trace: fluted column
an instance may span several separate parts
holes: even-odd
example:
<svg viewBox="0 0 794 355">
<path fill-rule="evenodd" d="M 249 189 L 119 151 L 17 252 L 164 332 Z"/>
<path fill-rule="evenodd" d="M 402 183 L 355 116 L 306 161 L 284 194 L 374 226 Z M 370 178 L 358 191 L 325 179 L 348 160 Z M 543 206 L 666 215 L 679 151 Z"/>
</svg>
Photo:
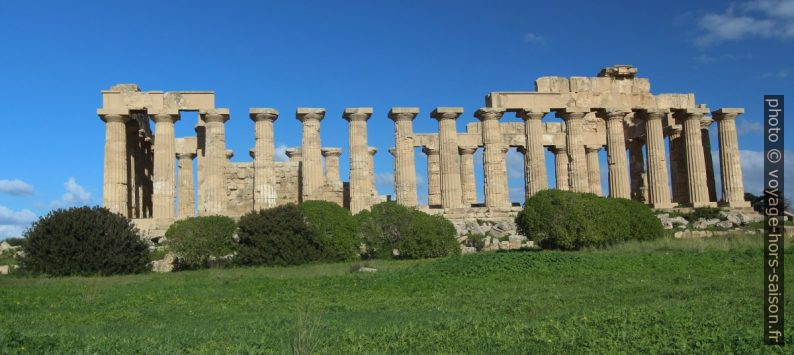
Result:
<svg viewBox="0 0 794 355">
<path fill-rule="evenodd" d="M 668 112 L 668 110 L 642 110 L 641 115 L 645 122 L 647 146 L 648 166 L 648 190 L 649 204 L 654 208 L 672 208 L 668 179 L 667 161 L 666 157 L 664 137 L 662 125 L 662 120 Z"/>
<path fill-rule="evenodd" d="M 624 119 L 628 113 L 628 111 L 617 109 L 608 109 L 599 113 L 606 122 L 607 148 L 609 191 L 609 196 L 615 198 L 623 198 L 627 199 L 631 198 L 629 187 L 628 168 L 626 157 L 626 151 L 624 127 Z"/>
<path fill-rule="evenodd" d="M 439 126 L 438 140 L 439 142 L 441 173 L 441 203 L 443 208 L 459 208 L 463 206 L 460 172 L 458 145 L 458 140 L 456 124 L 456 120 L 463 112 L 463 108 L 459 107 L 438 107 L 431 113 L 431 117 L 438 120 Z"/>
<path fill-rule="evenodd" d="M 323 148 L 321 151 L 323 156 L 325 159 L 325 177 L 327 185 L 337 185 L 341 183 L 339 171 L 339 158 L 341 154 L 341 148 Z"/>
<path fill-rule="evenodd" d="M 548 149 L 555 154 L 555 169 L 556 189 L 566 191 L 570 190 L 569 180 L 569 176 L 568 167 L 569 169 L 568 156 L 566 146 L 553 146 Z"/>
<path fill-rule="evenodd" d="M 644 155 L 643 154 L 643 142 L 638 138 L 632 138 L 628 143 L 631 184 L 631 198 L 638 201 L 647 202 L 648 200 Z"/>
<path fill-rule="evenodd" d="M 226 194 L 225 169 L 228 163 L 227 153 L 225 141 L 225 123 L 229 118 L 228 109 L 213 109 L 201 112 L 201 119 L 203 120 L 205 128 L 205 157 L 203 166 L 205 178 L 206 190 L 206 196 L 204 210 L 199 210 L 199 215 L 225 215 L 227 199 Z"/>
<path fill-rule="evenodd" d="M 701 136 L 704 153 L 704 157 L 708 189 L 709 197 L 709 201 L 713 202 L 717 202 L 716 191 L 716 186 L 713 157 L 712 156 L 712 150 L 710 142 L 710 135 L 709 130 L 713 120 L 709 117 L 704 116 L 701 120 Z"/>
<path fill-rule="evenodd" d="M 685 109 L 685 119 L 683 123 L 683 132 L 685 143 L 688 190 L 691 204 L 695 207 L 713 207 L 717 204 L 709 201 L 709 196 L 704 151 L 702 144 L 701 129 L 701 120 L 708 109 L 702 108 Z"/>
<path fill-rule="evenodd" d="M 179 205 L 179 218 L 193 217 L 195 212 L 194 201 L 194 187 L 193 164 L 193 160 L 197 154 L 194 153 L 177 153 L 179 172 L 179 189 L 178 193 Z"/>
<path fill-rule="evenodd" d="M 147 158 L 145 155 L 144 145 L 145 133 L 144 129 L 139 129 L 136 136 L 135 143 L 135 151 L 134 155 L 135 165 L 134 171 L 135 189 L 134 193 L 135 214 L 131 217 L 136 218 L 144 218 L 145 213 L 144 198 L 146 177 L 145 176 Z"/>
<path fill-rule="evenodd" d="M 140 164 L 138 160 L 138 123 L 134 119 L 130 119 L 125 123 L 126 140 L 126 145 L 127 173 L 126 171 L 128 201 L 126 214 L 124 215 L 130 218 L 138 218 L 139 214 L 139 207 L 137 204 L 137 191 L 138 185 L 136 179 L 136 170 Z"/>
<path fill-rule="evenodd" d="M 378 151 L 376 147 L 368 147 L 368 153 L 367 178 L 369 187 L 370 197 L 369 201 L 366 206 L 366 208 L 370 208 L 374 204 L 377 199 L 379 194 L 376 187 L 375 176 L 374 161 L 374 157 L 377 152 Z"/>
<path fill-rule="evenodd" d="M 517 115 L 524 120 L 524 133 L 526 142 L 524 156 L 524 170 L 525 198 L 528 198 L 540 191 L 548 188 L 548 184 L 544 148 L 542 140 L 544 131 L 542 123 L 542 119 L 549 110 L 545 109 L 523 109 Z"/>
<path fill-rule="evenodd" d="M 194 128 L 196 133 L 197 145 L 197 154 L 196 163 L 197 169 L 196 173 L 197 177 L 197 185 L 196 189 L 198 190 L 197 199 L 197 208 L 199 215 L 207 215 L 207 199 L 208 195 L 207 191 L 206 170 L 206 128 L 201 118 L 198 121 Z"/>
<path fill-rule="evenodd" d="M 571 190 L 575 192 L 581 192 L 585 193 L 590 191 L 587 169 L 586 157 L 583 142 L 583 131 L 584 117 L 589 111 L 589 109 L 583 108 L 567 108 L 558 112 L 558 113 L 565 122 L 566 128 L 566 145 L 568 150 L 569 160 L 569 176 Z"/>
<path fill-rule="evenodd" d="M 153 218 L 153 174 L 154 166 L 152 137 L 146 136 L 143 140 L 142 145 L 143 149 L 144 173 L 144 179 L 142 185 L 143 194 L 142 199 L 142 203 L 143 209 L 141 218 Z"/>
<path fill-rule="evenodd" d="M 744 200 L 744 193 L 742 173 L 739 156 L 739 150 L 736 126 L 735 122 L 738 115 L 744 113 L 744 109 L 740 108 L 722 108 L 712 113 L 712 117 L 718 122 L 718 132 L 722 189 L 722 204 L 726 205 L 732 208 L 750 207 L 750 203 Z"/>
<path fill-rule="evenodd" d="M 476 111 L 475 115 L 481 122 L 482 139 L 484 148 L 483 157 L 485 204 L 488 207 L 496 207 L 500 208 L 509 207 L 509 198 L 507 194 L 507 180 L 506 171 L 501 168 L 505 165 L 504 146 L 499 119 L 504 115 L 504 109 L 492 108 L 481 108 Z"/>
<path fill-rule="evenodd" d="M 372 187 L 369 164 L 371 158 L 368 151 L 367 132 L 366 122 L 372 116 L 372 108 L 349 108 L 345 109 L 343 116 L 349 123 L 349 141 L 350 171 L 349 176 L 350 198 L 350 209 L 353 214 L 370 207 L 372 199 Z"/>
<path fill-rule="evenodd" d="M 301 182 L 302 188 L 302 201 L 315 200 L 323 200 L 323 195 L 324 176 L 322 169 L 321 140 L 320 135 L 320 123 L 325 114 L 325 109 L 321 108 L 298 108 L 296 112 L 296 118 L 302 122 L 302 178 Z M 351 176 L 351 190 L 352 192 L 353 179 Z"/>
<path fill-rule="evenodd" d="M 463 201 L 465 206 L 470 206 L 473 204 L 477 203 L 473 155 L 476 151 L 478 147 L 474 146 L 461 146 L 459 149 L 461 165 L 461 180 L 463 195 Z"/>
<path fill-rule="evenodd" d="M 155 123 L 154 146 L 153 196 L 153 217 L 157 219 L 171 219 L 175 217 L 176 174 L 175 141 L 174 124 L 179 118 L 178 114 L 159 113 L 152 116 Z"/>
<path fill-rule="evenodd" d="M 125 114 L 111 114 L 99 113 L 100 118 L 105 122 L 106 134 L 105 138 L 104 155 L 103 198 L 103 206 L 112 212 L 128 216 L 128 193 L 127 172 L 128 168 L 126 135 L 126 123 L 129 119 L 129 115 Z"/>
<path fill-rule="evenodd" d="M 602 196 L 600 169 L 598 152 L 600 151 L 601 147 L 599 146 L 586 146 L 587 169 L 588 171 L 588 181 L 590 189 L 589 192 L 597 195 Z"/>
<path fill-rule="evenodd" d="M 440 149 L 433 147 L 423 147 L 423 152 L 427 157 L 428 202 L 428 206 L 441 206 L 441 178 L 440 155 Z"/>
<path fill-rule="evenodd" d="M 673 202 L 681 204 L 688 202 L 688 193 L 686 171 L 686 159 L 684 143 L 684 139 L 682 135 L 683 130 L 681 124 L 677 124 L 669 127 L 670 172 L 672 192 L 672 198 Z"/>
<path fill-rule="evenodd" d="M 405 206 L 414 207 L 418 205 L 415 160 L 412 122 L 419 113 L 419 108 L 395 107 L 390 110 L 388 117 L 394 121 L 395 125 L 395 167 L 394 171 L 395 183 L 395 191 L 397 202 Z"/>
<path fill-rule="evenodd" d="M 274 164 L 275 147 L 273 126 L 278 117 L 278 111 L 271 108 L 253 108 L 249 110 L 249 116 L 254 122 L 254 133 L 255 137 L 254 156 L 254 210 L 257 211 L 276 206 L 277 201 L 276 178 Z"/>
</svg>

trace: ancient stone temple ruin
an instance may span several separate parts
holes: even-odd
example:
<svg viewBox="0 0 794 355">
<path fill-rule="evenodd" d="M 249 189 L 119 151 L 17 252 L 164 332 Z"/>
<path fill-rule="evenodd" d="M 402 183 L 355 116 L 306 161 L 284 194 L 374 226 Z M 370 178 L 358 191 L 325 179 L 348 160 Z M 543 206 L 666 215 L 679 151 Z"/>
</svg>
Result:
<svg viewBox="0 0 794 355">
<path fill-rule="evenodd" d="M 550 187 L 544 151 L 554 152 L 556 188 L 643 201 L 654 208 L 667 209 L 682 206 L 712 206 L 745 207 L 735 120 L 743 108 L 723 108 L 711 111 L 691 93 L 651 94 L 649 79 L 636 77 L 637 69 L 625 64 L 602 69 L 596 77 L 538 77 L 533 92 L 490 92 L 486 97 L 485 106 L 472 113 L 480 122 L 467 124 L 464 131 L 458 131 L 457 119 L 465 113 L 462 107 L 437 107 L 428 116 L 438 122 L 438 133 L 415 133 L 412 122 L 421 115 L 418 108 L 398 107 L 380 111 L 395 123 L 395 145 L 387 150 L 393 155 L 396 202 L 453 218 L 481 218 L 513 216 L 520 206 L 509 199 L 505 154 L 513 146 L 524 155 L 525 197 Z M 144 228 L 162 228 L 178 218 L 217 214 L 233 216 L 286 203 L 313 200 L 333 201 L 356 213 L 386 199 L 375 190 L 373 157 L 378 150 L 367 141 L 367 121 L 374 115 L 371 107 L 350 108 L 335 114 L 349 122 L 349 182 L 340 181 L 339 164 L 342 148 L 321 146 L 320 126 L 327 113 L 323 108 L 296 108 L 295 116 L 302 126 L 302 147 L 287 149 L 288 162 L 274 161 L 274 122 L 280 115 L 274 108 L 251 108 L 248 115 L 253 122 L 254 147 L 250 152 L 253 162 L 230 163 L 232 152 L 226 149 L 225 122 L 231 117 L 228 109 L 216 107 L 213 91 L 141 91 L 135 84 L 120 84 L 102 92 L 103 106 L 97 112 L 106 125 L 103 206 L 133 219 Z M 173 130 L 181 112 L 198 111 L 194 137 L 176 138 Z M 717 125 L 722 198 L 718 202 L 709 130 L 715 120 Z M 483 148 L 484 203 L 477 202 L 473 153 Z M 428 191 L 417 191 L 415 152 L 419 150 L 427 156 Z M 599 150 L 606 149 L 608 172 L 608 191 L 602 191 Z M 500 122 L 505 113 L 514 113 L 522 122 Z M 426 193 L 428 205 L 420 207 L 418 193 Z M 544 122 L 544 117 L 555 115 L 562 122 Z M 197 171 L 194 177 L 192 160 L 196 160 Z"/>
</svg>

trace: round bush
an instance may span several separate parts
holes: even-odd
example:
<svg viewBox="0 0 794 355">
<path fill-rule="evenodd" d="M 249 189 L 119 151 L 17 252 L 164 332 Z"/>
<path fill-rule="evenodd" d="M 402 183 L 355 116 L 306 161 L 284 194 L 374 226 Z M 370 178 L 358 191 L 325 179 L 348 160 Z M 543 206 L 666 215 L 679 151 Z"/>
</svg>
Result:
<svg viewBox="0 0 794 355">
<path fill-rule="evenodd" d="M 316 233 L 306 221 L 303 213 L 299 207 L 293 204 L 286 204 L 281 206 L 249 213 L 241 217 L 238 223 L 238 234 L 239 238 L 238 253 L 235 259 L 240 265 L 294 265 L 322 260 L 323 256 L 322 244 L 318 240 Z"/>
<path fill-rule="evenodd" d="M 233 238 L 237 228 L 235 221 L 231 218 L 224 216 L 204 216 L 184 219 L 175 222 L 170 226 L 165 235 L 169 249 L 179 256 L 180 266 L 191 268 L 208 267 L 211 260 L 216 260 L 234 253 L 236 243 Z"/>
<path fill-rule="evenodd" d="M 358 257 L 359 253 L 360 241 L 358 233 L 358 225 L 348 210 L 335 203 L 326 201 L 307 201 L 302 203 L 299 207 L 311 229 L 312 229 L 323 253 L 323 260 L 328 261 L 340 261 L 349 260 Z"/>
<path fill-rule="evenodd" d="M 363 211 L 355 216 L 360 228 L 363 242 L 367 245 L 366 258 L 387 258 L 391 257 L 406 258 L 423 258 L 456 255 L 460 253 L 460 248 L 455 236 L 455 229 L 451 222 L 440 216 L 432 216 L 417 210 L 407 208 L 394 202 L 384 202 L 371 207 L 370 211 Z M 392 254 L 396 248 L 398 254 Z"/>
<path fill-rule="evenodd" d="M 650 208 L 638 202 L 625 199 L 604 198 L 591 194 L 585 194 L 551 189 L 539 192 L 527 200 L 523 210 L 515 217 L 519 232 L 538 243 L 545 249 L 577 250 L 583 247 L 601 247 L 628 240 L 642 240 L 655 239 L 663 236 L 663 227 Z"/>
<path fill-rule="evenodd" d="M 139 273 L 149 270 L 149 251 L 147 245 L 142 241 L 136 228 L 125 217 L 100 207 L 81 207 L 53 211 L 36 221 L 25 233 L 22 247 L 24 254 L 20 261 L 20 267 L 23 272 L 56 276 L 75 275 L 105 275 Z"/>
</svg>

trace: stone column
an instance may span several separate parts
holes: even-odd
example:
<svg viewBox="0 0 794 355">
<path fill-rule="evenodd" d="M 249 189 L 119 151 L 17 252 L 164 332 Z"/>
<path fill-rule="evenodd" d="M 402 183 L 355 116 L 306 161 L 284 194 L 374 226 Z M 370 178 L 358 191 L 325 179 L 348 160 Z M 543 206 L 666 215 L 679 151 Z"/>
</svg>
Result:
<svg viewBox="0 0 794 355">
<path fill-rule="evenodd" d="M 206 187 L 206 194 L 204 210 L 199 210 L 199 215 L 223 215 L 226 211 L 226 194 L 225 169 L 228 163 L 227 158 L 227 153 L 225 141 L 225 123 L 229 118 L 229 114 L 228 109 L 213 109 L 200 112 L 200 116 L 204 123 L 206 136 L 205 137 L 205 158 L 203 164 L 203 171 Z"/>
<path fill-rule="evenodd" d="M 370 198 L 369 202 L 366 207 L 367 209 L 371 207 L 375 202 L 378 198 L 379 194 L 376 187 L 375 180 L 374 156 L 377 152 L 377 147 L 368 147 L 368 155 L 367 178 L 369 185 Z"/>
<path fill-rule="evenodd" d="M 109 113 L 99 112 L 99 116 L 106 124 L 106 131 L 104 151 L 103 206 L 112 212 L 128 216 L 128 193 L 127 172 L 128 168 L 126 135 L 126 123 L 129 119 L 129 115 L 125 114 Z"/>
<path fill-rule="evenodd" d="M 174 123 L 180 118 L 178 114 L 159 113 L 152 116 L 155 123 L 154 146 L 153 194 L 153 217 L 156 219 L 173 219 L 175 215 L 176 174 L 175 143 Z"/>
<path fill-rule="evenodd" d="M 339 172 L 339 158 L 341 154 L 341 148 L 323 148 L 321 151 L 325 159 L 325 173 L 326 183 L 329 185 L 337 185 L 341 183 Z"/>
<path fill-rule="evenodd" d="M 598 152 L 600 151 L 601 147 L 599 146 L 585 146 L 587 162 L 588 180 L 590 190 L 589 192 L 597 195 L 602 196 L 601 180 L 600 173 L 600 169 Z"/>
<path fill-rule="evenodd" d="M 707 180 L 708 191 L 709 197 L 709 201 L 713 202 L 717 202 L 716 191 L 716 185 L 712 152 L 709 130 L 710 126 L 713 121 L 710 117 L 704 117 L 701 120 L 701 136 L 704 153 L 704 157 Z"/>
<path fill-rule="evenodd" d="M 505 164 L 504 145 L 502 141 L 502 134 L 499 120 L 504 115 L 504 109 L 492 108 L 481 108 L 476 111 L 475 115 L 481 122 L 482 137 L 484 149 L 483 152 L 483 159 L 485 203 L 486 207 L 497 208 L 505 208 L 510 206 L 507 191 L 508 189 L 506 171 L 502 168 Z"/>
<path fill-rule="evenodd" d="M 301 182 L 302 188 L 302 201 L 315 200 L 322 200 L 324 180 L 322 168 L 321 142 L 320 133 L 320 123 L 325 114 L 325 108 L 298 108 L 296 112 L 296 118 L 302 122 L 302 178 Z"/>
<path fill-rule="evenodd" d="M 615 198 L 620 198 L 631 199 L 629 187 L 628 168 L 626 157 L 626 151 L 624 127 L 624 119 L 629 112 L 618 109 L 608 109 L 599 113 L 606 122 L 607 148 L 609 188 L 609 196 Z"/>
<path fill-rule="evenodd" d="M 686 173 L 686 166 L 684 140 L 682 136 L 682 127 L 679 123 L 669 127 L 670 170 L 673 202 L 681 204 L 688 202 L 687 180 Z"/>
<path fill-rule="evenodd" d="M 136 120 L 130 118 L 125 125 L 126 136 L 127 170 L 127 199 L 128 203 L 126 216 L 130 218 L 139 218 L 138 192 L 137 170 L 141 162 L 138 159 L 139 146 L 138 141 L 138 124 Z"/>
<path fill-rule="evenodd" d="M 434 147 L 423 147 L 423 153 L 426 154 L 428 167 L 427 166 L 428 189 L 428 206 L 441 206 L 441 178 L 440 155 L 440 150 Z"/>
<path fill-rule="evenodd" d="M 132 217 L 137 218 L 145 218 L 145 212 L 144 195 L 146 190 L 145 186 L 146 180 L 145 172 L 146 173 L 147 158 L 144 145 L 145 144 L 144 140 L 146 136 L 145 130 L 139 129 L 136 136 L 135 165 L 135 196 L 136 214 Z M 148 116 L 145 117 L 148 121 Z"/>
<path fill-rule="evenodd" d="M 285 150 L 285 154 L 289 159 L 290 162 L 302 162 L 302 153 L 300 148 L 289 148 Z"/>
<path fill-rule="evenodd" d="M 549 110 L 547 109 L 525 109 L 520 111 L 517 115 L 524 120 L 525 145 L 524 162 L 525 196 L 527 199 L 539 191 L 549 188 L 548 187 L 544 148 L 542 140 L 544 129 L 542 123 L 542 119 Z"/>
<path fill-rule="evenodd" d="M 179 218 L 193 217 L 195 212 L 194 200 L 193 160 L 197 154 L 193 153 L 177 153 L 176 156 L 178 160 L 179 174 L 179 189 L 178 193 L 179 205 Z"/>
<path fill-rule="evenodd" d="M 154 166 L 152 137 L 144 137 L 142 145 L 143 146 L 144 168 L 144 174 L 142 203 L 143 209 L 142 218 L 153 218 L 153 174 Z"/>
<path fill-rule="evenodd" d="M 686 115 L 683 124 L 683 132 L 685 143 L 687 170 L 688 194 L 690 198 L 690 203 L 695 207 L 715 207 L 716 203 L 710 201 L 709 196 L 704 151 L 702 144 L 701 129 L 701 120 L 708 109 L 699 107 L 684 110 Z"/>
<path fill-rule="evenodd" d="M 588 180 L 586 157 L 584 147 L 582 143 L 583 133 L 584 116 L 591 110 L 585 108 L 567 108 L 558 112 L 558 115 L 565 121 L 566 131 L 566 145 L 568 150 L 569 160 L 569 176 L 571 190 L 575 192 L 589 192 L 590 188 Z"/>
<path fill-rule="evenodd" d="M 569 176 L 568 167 L 569 167 L 567 150 L 565 146 L 553 146 L 548 149 L 555 154 L 555 167 L 556 189 L 566 191 L 570 190 L 569 180 Z"/>
<path fill-rule="evenodd" d="M 254 210 L 256 211 L 276 206 L 277 201 L 276 178 L 274 164 L 275 147 L 274 142 L 274 133 L 273 126 L 279 115 L 277 110 L 270 108 L 251 108 L 249 111 L 249 117 L 254 121 L 255 145 L 253 152 L 254 160 Z"/>
<path fill-rule="evenodd" d="M 461 167 L 461 180 L 463 195 L 463 200 L 464 206 L 468 207 L 477 203 L 475 180 L 475 176 L 473 156 L 478 147 L 476 146 L 460 146 L 459 148 Z"/>
<path fill-rule="evenodd" d="M 667 161 L 666 157 L 664 137 L 662 125 L 662 120 L 669 111 L 665 110 L 644 110 L 641 115 L 645 121 L 646 137 L 647 142 L 648 170 L 648 194 L 650 206 L 654 208 L 672 208 L 668 179 Z"/>
<path fill-rule="evenodd" d="M 431 117 L 439 121 L 439 133 L 438 137 L 440 154 L 441 176 L 441 201 L 442 207 L 446 209 L 459 208 L 463 206 L 459 161 L 458 142 L 456 124 L 456 120 L 463 112 L 463 107 L 438 107 L 431 113 Z"/>
<path fill-rule="evenodd" d="M 206 127 L 200 117 L 194 128 L 196 133 L 197 143 L 197 156 L 196 160 L 197 170 L 196 174 L 197 176 L 197 185 L 198 195 L 197 208 L 199 215 L 206 215 L 207 208 L 207 200 L 208 192 L 207 194 L 206 167 L 205 161 L 206 153 Z"/>
<path fill-rule="evenodd" d="M 711 113 L 714 120 L 718 122 L 718 132 L 720 159 L 720 167 L 722 187 L 722 204 L 726 205 L 732 208 L 750 207 L 750 203 L 744 200 L 744 193 L 742 173 L 739 157 L 739 150 L 736 126 L 735 121 L 738 115 L 744 113 L 744 109 L 740 108 L 723 108 Z"/>
<path fill-rule="evenodd" d="M 373 113 L 372 108 L 365 107 L 363 108 L 346 108 L 342 116 L 349 122 L 349 154 L 350 158 L 349 169 L 350 207 L 351 213 L 355 214 L 362 210 L 369 208 L 371 204 L 372 188 L 369 164 L 371 158 L 368 151 L 367 127 L 366 123 Z"/>
<path fill-rule="evenodd" d="M 632 199 L 643 202 L 647 202 L 648 198 L 646 197 L 647 185 L 645 181 L 646 177 L 645 170 L 645 165 L 643 153 L 643 142 L 638 138 L 632 138 L 628 145 L 631 182 L 631 195 Z"/>
<path fill-rule="evenodd" d="M 398 203 L 410 207 L 414 207 L 418 206 L 415 163 L 413 133 L 412 122 L 419 113 L 419 108 L 395 107 L 389 111 L 389 118 L 395 122 L 395 168 L 394 172 L 395 180 L 395 192 Z"/>
</svg>

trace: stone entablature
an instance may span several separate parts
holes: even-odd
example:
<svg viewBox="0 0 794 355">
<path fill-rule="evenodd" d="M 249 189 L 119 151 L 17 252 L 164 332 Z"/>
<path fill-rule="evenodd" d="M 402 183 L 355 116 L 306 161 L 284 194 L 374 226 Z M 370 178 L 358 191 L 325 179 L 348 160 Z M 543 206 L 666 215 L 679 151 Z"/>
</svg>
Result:
<svg viewBox="0 0 794 355">
<path fill-rule="evenodd" d="M 596 77 L 542 77 L 536 80 L 534 92 L 492 92 L 486 96 L 486 106 L 469 114 L 460 107 L 440 107 L 423 115 L 415 107 L 393 107 L 387 114 L 395 126 L 395 145 L 388 150 L 394 158 L 395 194 L 398 203 L 419 208 L 415 156 L 417 148 L 427 156 L 427 206 L 421 207 L 452 216 L 513 213 L 515 202 L 509 200 L 505 155 L 510 147 L 524 154 L 525 197 L 550 187 L 545 164 L 545 150 L 554 152 L 557 188 L 641 200 L 657 208 L 670 208 L 679 205 L 708 206 L 717 205 L 709 128 L 716 122 L 718 132 L 723 195 L 721 203 L 731 207 L 745 207 L 735 121 L 743 109 L 723 108 L 710 113 L 706 106 L 696 102 L 694 94 L 651 94 L 649 79 L 636 77 L 636 67 L 620 65 L 603 69 Z M 370 107 L 349 108 L 332 116 L 348 121 L 349 135 L 350 182 L 340 181 L 339 161 L 343 148 L 323 147 L 320 141 L 320 123 L 328 114 L 324 108 L 296 108 L 295 117 L 302 126 L 302 147 L 287 149 L 288 162 L 275 161 L 273 125 L 280 113 L 273 108 L 251 108 L 248 114 L 253 123 L 255 144 L 250 154 L 254 161 L 245 163 L 229 162 L 234 153 L 226 149 L 225 122 L 232 117 L 228 109 L 217 108 L 213 91 L 141 91 L 135 84 L 119 84 L 102 93 L 104 106 L 96 111 L 106 124 L 103 205 L 130 218 L 168 220 L 194 215 L 224 214 L 236 217 L 252 210 L 311 199 L 329 200 L 357 212 L 387 198 L 377 195 L 374 177 L 374 157 L 378 150 L 367 142 L 367 122 L 374 116 L 384 119 Z M 174 127 L 183 111 L 199 112 L 195 137 L 174 138 Z M 477 201 L 472 154 L 482 148 L 485 201 Z M 438 133 L 414 133 L 412 121 L 429 117 L 438 121 Z M 599 151 L 606 150 L 610 189 L 601 191 Z M 478 119 L 458 131 L 457 119 L 470 114 Z M 504 122 L 504 115 L 515 115 L 519 122 Z M 556 116 L 562 122 L 544 122 L 544 117 Z M 197 181 L 193 181 L 193 159 L 197 166 Z"/>
</svg>

